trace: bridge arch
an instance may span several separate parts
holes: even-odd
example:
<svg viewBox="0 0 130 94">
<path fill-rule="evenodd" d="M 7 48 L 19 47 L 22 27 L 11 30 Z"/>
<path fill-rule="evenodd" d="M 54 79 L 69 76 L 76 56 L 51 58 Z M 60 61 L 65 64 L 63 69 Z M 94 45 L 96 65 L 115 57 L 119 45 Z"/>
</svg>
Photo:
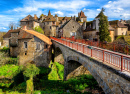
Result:
<svg viewBox="0 0 130 94">
<path fill-rule="evenodd" d="M 63 76 L 66 76 L 63 78 L 68 79 L 69 79 L 70 75 L 69 77 L 69 73 L 70 73 L 82 65 L 83 65 L 83 67 L 87 69 L 92 75 L 98 83 L 99 85 L 100 86 L 101 86 L 104 91 L 108 90 L 106 91 L 110 93 L 111 92 L 112 93 L 109 87 L 101 77 L 96 71 L 97 70 L 94 70 L 91 66 L 87 65 L 87 66 L 83 64 L 85 64 L 90 63 L 83 60 L 79 57 L 75 56 L 68 56 L 67 59 L 66 63 L 65 61 L 65 66 L 68 66 L 66 67 L 65 68 L 66 72 L 65 70 L 66 73 L 63 74 L 67 74 Z M 70 62 L 73 61 L 75 62 Z"/>
<path fill-rule="evenodd" d="M 55 46 L 60 48 L 63 54 L 64 60 L 64 79 L 66 79 L 68 68 L 68 63 L 69 65 L 68 61 L 72 60 L 78 62 L 84 66 L 93 76 L 97 81 L 98 83 L 102 88 L 106 94 L 129 94 L 130 92 L 130 76 L 125 74 L 126 73 L 121 72 L 117 69 L 106 64 L 101 61 L 94 58 L 91 58 L 91 57 L 72 48 L 65 45 L 64 44 L 54 40 L 52 40 L 52 42 Z"/>
</svg>

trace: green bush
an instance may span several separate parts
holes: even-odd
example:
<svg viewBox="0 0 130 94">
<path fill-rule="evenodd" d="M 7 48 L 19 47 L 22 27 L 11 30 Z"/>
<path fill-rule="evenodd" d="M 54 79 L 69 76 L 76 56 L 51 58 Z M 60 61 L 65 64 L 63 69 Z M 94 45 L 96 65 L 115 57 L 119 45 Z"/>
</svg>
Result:
<svg viewBox="0 0 130 94">
<path fill-rule="evenodd" d="M 19 66 L 13 65 L 4 65 L 0 67 L 0 80 L 1 84 L 0 82 L 0 87 L 10 87 L 13 82 L 14 84 L 14 79 L 15 81 L 14 77 L 20 73 Z"/>
<path fill-rule="evenodd" d="M 9 58 L 7 65 L 8 64 L 13 64 L 17 65 L 18 63 L 18 58 L 11 58 L 13 57 Z"/>
<path fill-rule="evenodd" d="M 9 59 L 8 54 L 4 52 L 0 52 L 0 66 L 8 63 Z"/>
<path fill-rule="evenodd" d="M 34 30 L 42 34 L 44 34 L 44 32 L 40 26 L 38 26 L 34 28 Z"/>
<path fill-rule="evenodd" d="M 3 51 L 7 52 L 9 49 L 8 47 L 3 47 L 2 50 Z"/>
</svg>

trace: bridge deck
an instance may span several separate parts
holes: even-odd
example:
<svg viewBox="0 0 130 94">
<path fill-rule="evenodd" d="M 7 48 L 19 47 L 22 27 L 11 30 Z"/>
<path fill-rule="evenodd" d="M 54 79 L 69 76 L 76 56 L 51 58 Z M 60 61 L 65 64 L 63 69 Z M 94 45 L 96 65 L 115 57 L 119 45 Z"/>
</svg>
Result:
<svg viewBox="0 0 130 94">
<path fill-rule="evenodd" d="M 130 56 L 128 55 L 126 55 L 116 52 L 104 49 L 92 46 L 81 43 L 68 40 L 64 39 L 51 37 L 51 39 L 52 39 L 62 44 L 66 45 L 66 46 L 78 51 L 93 58 L 97 59 L 107 64 L 112 67 L 117 68 L 117 70 L 125 71 L 129 73 L 128 74 L 130 73 Z"/>
</svg>

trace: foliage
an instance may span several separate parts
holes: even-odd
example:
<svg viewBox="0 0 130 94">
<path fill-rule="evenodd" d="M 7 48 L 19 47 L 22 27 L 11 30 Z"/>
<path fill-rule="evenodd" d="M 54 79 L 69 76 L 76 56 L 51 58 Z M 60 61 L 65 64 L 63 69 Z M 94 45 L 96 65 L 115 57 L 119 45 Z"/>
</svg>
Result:
<svg viewBox="0 0 130 94">
<path fill-rule="evenodd" d="M 3 46 L 2 51 L 8 51 L 10 49 L 8 47 L 4 47 Z"/>
<path fill-rule="evenodd" d="M 37 73 L 38 75 L 40 70 L 35 66 L 37 65 L 33 64 L 28 63 L 28 64 L 25 69 L 23 73 L 25 76 L 30 78 L 30 79 L 26 81 L 27 85 L 26 92 L 28 94 L 32 94 L 34 90 L 33 81 L 33 77 L 37 75 Z"/>
<path fill-rule="evenodd" d="M 7 63 L 9 60 L 8 54 L 4 52 L 0 52 L 0 65 L 2 65 L 7 64 Z"/>
<path fill-rule="evenodd" d="M 4 65 L 0 67 L 0 77 L 12 78 L 14 76 L 19 72 L 19 66 L 14 65 L 10 64 L 12 65 Z"/>
<path fill-rule="evenodd" d="M 13 87 L 13 89 L 11 89 L 17 91 L 22 92 L 26 92 L 26 82 L 23 82 L 21 83 L 17 86 Z"/>
<path fill-rule="evenodd" d="M 23 73 L 26 77 L 33 77 L 37 75 L 37 73 L 38 75 L 40 70 L 35 66 L 37 65 L 34 64 L 28 64 L 25 69 Z"/>
<path fill-rule="evenodd" d="M 103 12 L 104 12 L 104 8 L 102 8 L 102 9 L 99 15 L 100 15 L 99 24 L 99 35 L 100 41 L 105 42 L 103 41 L 111 42 L 111 37 L 109 35 L 108 29 L 108 25 L 109 25 L 107 17 L 105 16 Z"/>
<path fill-rule="evenodd" d="M 20 72 L 19 67 L 20 66 L 12 65 L 4 65 L 0 67 L 0 82 L 1 80 L 0 86 L 3 87 L 10 87 L 10 86 L 14 81 L 14 77 Z"/>
<path fill-rule="evenodd" d="M 63 80 L 64 72 L 64 66 L 63 65 L 58 63 L 59 62 L 55 62 L 55 63 L 58 73 L 60 79 Z"/>
<path fill-rule="evenodd" d="M 33 94 L 34 88 L 33 83 L 33 79 L 30 79 L 26 81 L 27 85 L 26 94 Z"/>
<path fill-rule="evenodd" d="M 59 80 L 59 77 L 57 71 L 56 65 L 53 63 L 52 69 L 48 76 L 48 79 L 51 80 Z"/>
<path fill-rule="evenodd" d="M 7 63 L 8 64 L 13 64 L 17 65 L 18 63 L 18 58 L 14 58 L 10 57 Z"/>
<path fill-rule="evenodd" d="M 44 32 L 40 26 L 38 26 L 34 28 L 34 30 L 42 34 L 44 34 Z"/>
</svg>

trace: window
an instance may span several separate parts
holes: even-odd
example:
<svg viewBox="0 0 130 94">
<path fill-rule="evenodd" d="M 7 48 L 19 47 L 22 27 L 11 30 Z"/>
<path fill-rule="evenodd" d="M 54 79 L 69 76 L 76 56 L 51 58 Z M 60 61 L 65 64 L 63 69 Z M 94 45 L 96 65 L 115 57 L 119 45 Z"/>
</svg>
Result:
<svg viewBox="0 0 130 94">
<path fill-rule="evenodd" d="M 46 23 L 49 25 L 49 22 Z"/>
<path fill-rule="evenodd" d="M 24 48 L 27 48 L 27 42 L 24 42 Z"/>
<path fill-rule="evenodd" d="M 51 25 L 50 28 L 51 30 Z"/>
<path fill-rule="evenodd" d="M 75 32 L 72 32 L 72 36 L 75 36 Z"/>
<path fill-rule="evenodd" d="M 74 29 L 74 26 L 73 27 Z"/>
<path fill-rule="evenodd" d="M 46 49 L 48 47 L 47 43 L 46 45 Z"/>
<path fill-rule="evenodd" d="M 36 50 L 40 50 L 40 43 L 37 43 L 36 46 Z"/>
<path fill-rule="evenodd" d="M 55 24 L 55 22 L 52 23 Z"/>
<path fill-rule="evenodd" d="M 123 31 L 123 28 L 120 29 Z"/>
</svg>

